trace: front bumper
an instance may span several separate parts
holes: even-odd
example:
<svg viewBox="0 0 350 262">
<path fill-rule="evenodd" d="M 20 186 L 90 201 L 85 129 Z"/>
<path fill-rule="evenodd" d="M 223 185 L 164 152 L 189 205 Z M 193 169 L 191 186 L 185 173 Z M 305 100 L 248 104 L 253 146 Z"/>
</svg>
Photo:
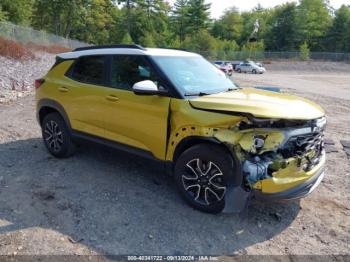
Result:
<svg viewBox="0 0 350 262">
<path fill-rule="evenodd" d="M 322 167 L 310 178 L 301 184 L 298 185 L 294 187 L 284 191 L 275 193 L 265 193 L 259 190 L 253 190 L 254 197 L 259 200 L 266 201 L 283 201 L 303 198 L 304 197 L 310 194 L 321 182 L 324 177 L 325 173 L 325 169 L 326 168 Z"/>
</svg>

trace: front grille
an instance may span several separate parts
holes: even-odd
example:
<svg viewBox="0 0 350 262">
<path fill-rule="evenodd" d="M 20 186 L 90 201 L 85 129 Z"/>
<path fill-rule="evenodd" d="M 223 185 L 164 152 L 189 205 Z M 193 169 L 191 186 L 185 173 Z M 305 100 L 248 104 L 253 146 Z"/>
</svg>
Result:
<svg viewBox="0 0 350 262">
<path fill-rule="evenodd" d="M 300 164 L 302 163 L 302 159 L 306 160 L 306 164 L 304 164 L 303 168 L 306 172 L 319 163 L 324 147 L 324 132 L 322 131 L 307 134 L 299 135 L 291 137 L 280 151 L 280 152 L 284 158 L 297 157 L 300 159 Z"/>
</svg>

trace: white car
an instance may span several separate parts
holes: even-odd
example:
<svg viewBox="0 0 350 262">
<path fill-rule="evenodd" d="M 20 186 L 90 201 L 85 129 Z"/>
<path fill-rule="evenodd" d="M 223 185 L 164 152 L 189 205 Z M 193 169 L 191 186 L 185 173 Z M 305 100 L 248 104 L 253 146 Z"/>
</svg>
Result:
<svg viewBox="0 0 350 262">
<path fill-rule="evenodd" d="M 246 62 L 241 62 L 240 64 L 236 66 L 235 70 L 239 73 L 245 72 L 244 73 L 250 72 L 254 74 L 258 74 L 256 73 L 262 74 L 266 72 L 266 70 L 261 64 L 259 65 L 256 63 L 252 61 L 244 61 Z"/>
</svg>

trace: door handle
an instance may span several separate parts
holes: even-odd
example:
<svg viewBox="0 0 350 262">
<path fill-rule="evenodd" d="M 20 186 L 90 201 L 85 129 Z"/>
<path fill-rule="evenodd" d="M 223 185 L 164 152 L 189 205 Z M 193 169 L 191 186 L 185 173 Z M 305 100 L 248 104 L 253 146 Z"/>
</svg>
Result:
<svg viewBox="0 0 350 262">
<path fill-rule="evenodd" d="M 115 102 L 119 100 L 119 98 L 113 95 L 110 95 L 106 96 L 106 99 L 110 101 Z"/>
<path fill-rule="evenodd" d="M 61 92 L 67 92 L 70 90 L 66 87 L 60 87 L 57 89 Z"/>
</svg>

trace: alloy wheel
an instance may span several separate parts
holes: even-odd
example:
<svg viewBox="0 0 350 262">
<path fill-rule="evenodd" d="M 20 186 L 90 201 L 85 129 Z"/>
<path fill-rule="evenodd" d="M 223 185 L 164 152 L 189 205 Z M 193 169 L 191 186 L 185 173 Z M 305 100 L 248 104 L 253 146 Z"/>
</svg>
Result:
<svg viewBox="0 0 350 262">
<path fill-rule="evenodd" d="M 224 184 L 224 177 L 222 172 L 216 164 L 211 161 L 205 161 L 198 158 L 190 161 L 186 164 L 186 167 L 182 176 L 182 180 L 183 186 L 188 195 L 195 201 L 202 205 L 210 205 L 217 202 L 222 200 L 224 198 L 226 190 L 226 186 Z"/>
<path fill-rule="evenodd" d="M 44 137 L 45 141 L 50 149 L 55 152 L 59 152 L 61 150 L 63 143 L 63 136 L 62 132 L 59 127 L 59 126 L 55 121 L 51 120 L 47 122 L 44 129 Z"/>
</svg>

